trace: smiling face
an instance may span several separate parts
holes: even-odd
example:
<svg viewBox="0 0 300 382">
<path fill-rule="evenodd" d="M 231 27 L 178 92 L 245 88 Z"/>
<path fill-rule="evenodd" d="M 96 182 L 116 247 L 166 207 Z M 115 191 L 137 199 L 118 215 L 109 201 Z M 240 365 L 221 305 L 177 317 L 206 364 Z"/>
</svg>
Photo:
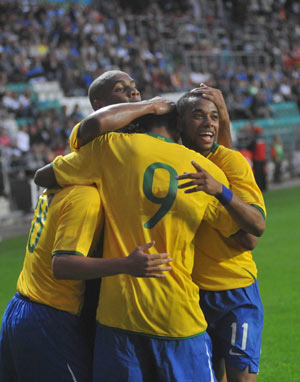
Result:
<svg viewBox="0 0 300 382">
<path fill-rule="evenodd" d="M 124 73 L 120 73 L 112 78 L 105 87 L 107 96 L 105 98 L 106 105 L 116 104 L 117 103 L 121 103 L 134 102 L 141 101 L 141 97 L 140 94 L 136 88 L 135 82 L 128 74 Z"/>
<path fill-rule="evenodd" d="M 182 143 L 187 147 L 201 153 L 202 155 L 207 156 L 209 153 L 217 137 L 219 126 L 219 116 L 217 108 L 214 103 L 205 99 L 198 97 L 190 97 L 183 110 L 179 118 L 179 125 L 181 132 Z"/>
<path fill-rule="evenodd" d="M 136 85 L 134 81 L 127 73 L 119 71 L 110 71 L 105 73 L 99 77 L 91 84 L 89 92 L 90 101 L 94 110 L 97 110 L 105 106 L 115 104 L 141 101 L 141 97 L 139 91 L 136 89 Z"/>
</svg>

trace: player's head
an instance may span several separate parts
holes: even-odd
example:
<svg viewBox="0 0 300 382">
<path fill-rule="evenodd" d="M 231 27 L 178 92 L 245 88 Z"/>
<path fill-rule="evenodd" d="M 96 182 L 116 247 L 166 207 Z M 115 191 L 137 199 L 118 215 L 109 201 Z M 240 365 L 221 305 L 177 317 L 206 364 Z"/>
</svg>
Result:
<svg viewBox="0 0 300 382">
<path fill-rule="evenodd" d="M 134 81 L 127 73 L 117 70 L 111 70 L 104 73 L 95 79 L 90 86 L 88 92 L 88 96 L 93 110 L 97 110 L 105 106 L 119 103 L 136 102 L 141 100 L 140 92 L 136 89 L 136 85 Z"/>
<path fill-rule="evenodd" d="M 174 141 L 178 141 L 180 135 L 179 131 L 177 127 L 177 111 L 175 106 L 173 110 L 165 114 L 161 115 L 149 114 L 144 116 L 139 119 L 138 127 L 140 132 L 153 132 L 160 133 L 160 131 L 164 130 L 168 132 L 170 136 Z"/>
<path fill-rule="evenodd" d="M 201 153 L 203 155 L 208 155 L 217 137 L 219 126 L 219 114 L 216 105 L 212 102 L 203 98 L 200 94 L 189 92 L 183 95 L 177 102 L 178 120 L 178 124 L 181 134 L 183 144 L 189 148 Z"/>
</svg>

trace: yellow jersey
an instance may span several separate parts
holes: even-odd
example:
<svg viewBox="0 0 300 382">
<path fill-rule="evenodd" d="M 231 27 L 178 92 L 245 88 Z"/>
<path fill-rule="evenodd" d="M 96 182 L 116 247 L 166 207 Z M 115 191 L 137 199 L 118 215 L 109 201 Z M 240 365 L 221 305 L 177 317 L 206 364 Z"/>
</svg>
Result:
<svg viewBox="0 0 300 382">
<path fill-rule="evenodd" d="M 155 240 L 151 253 L 169 253 L 173 259 L 171 272 L 166 273 L 166 279 L 137 278 L 124 274 L 103 278 L 97 314 L 97 319 L 101 324 L 147 335 L 173 339 L 190 337 L 199 334 L 205 330 L 207 325 L 199 305 L 199 291 L 191 276 L 194 260 L 194 241 L 201 221 L 205 220 L 221 231 L 225 236 L 229 236 L 239 230 L 226 211 L 215 198 L 203 192 L 188 194 L 178 187 L 176 176 L 186 171 L 195 171 L 190 160 L 194 160 L 221 182 L 228 186 L 227 178 L 218 167 L 201 155 L 164 137 L 154 134 L 137 134 L 109 133 L 98 138 L 83 147 L 78 151 L 63 157 L 57 157 L 53 163 L 56 179 L 61 186 L 78 183 L 83 184 L 97 184 L 105 212 L 104 243 L 103 258 L 126 256 L 139 245 Z"/>
<path fill-rule="evenodd" d="M 58 280 L 54 278 L 52 270 L 52 256 L 62 254 L 70 254 L 82 256 L 87 256 L 94 248 L 100 232 L 103 215 L 100 208 L 100 200 L 99 193 L 95 187 L 85 186 L 75 186 L 57 190 L 44 191 L 40 196 L 34 214 L 27 243 L 24 264 L 17 283 L 17 291 L 31 300 L 77 315 L 79 314 L 83 303 L 84 289 L 84 280 Z"/>
<path fill-rule="evenodd" d="M 200 227 L 197 238 L 195 254 L 195 262 L 193 272 L 193 281 L 202 289 L 213 291 L 218 291 L 245 287 L 251 285 L 257 277 L 257 269 L 251 251 L 247 251 L 237 244 L 235 240 L 231 238 L 225 238 L 205 222 Z M 215 144 L 212 151 L 207 157 L 214 163 L 223 170 L 229 181 L 231 190 L 242 200 L 257 207 L 265 217 L 266 211 L 263 197 L 261 192 L 255 181 L 253 172 L 248 162 L 241 153 L 227 148 L 223 146 Z"/>
<path fill-rule="evenodd" d="M 69 144 L 69 147 L 71 152 L 78 151 L 80 146 L 78 140 L 78 133 L 79 127 L 81 122 L 77 124 L 76 124 L 73 128 L 70 135 L 68 140 Z"/>
</svg>

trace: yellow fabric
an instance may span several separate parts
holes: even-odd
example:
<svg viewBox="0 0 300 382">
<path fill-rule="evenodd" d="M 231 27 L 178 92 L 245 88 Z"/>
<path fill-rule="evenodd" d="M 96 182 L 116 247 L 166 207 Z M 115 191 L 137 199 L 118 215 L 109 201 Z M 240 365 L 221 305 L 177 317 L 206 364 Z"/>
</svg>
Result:
<svg viewBox="0 0 300 382">
<path fill-rule="evenodd" d="M 78 151 L 80 146 L 77 136 L 78 136 L 78 132 L 80 124 L 79 122 L 78 124 L 74 126 L 69 137 L 69 143 L 70 151 L 73 152 Z"/>
<path fill-rule="evenodd" d="M 17 290 L 23 295 L 34 301 L 48 305 L 77 315 L 81 310 L 84 292 L 84 281 L 62 280 L 56 280 L 53 275 L 51 266 L 52 262 L 52 255 L 59 256 L 60 253 L 66 253 L 87 256 L 89 251 L 93 249 L 99 234 L 102 218 L 101 214 L 99 193 L 95 187 L 76 186 L 74 187 L 67 187 L 59 191 L 46 191 L 40 197 L 34 215 L 26 248 L 26 253 L 23 267 L 17 283 Z"/>
<path fill-rule="evenodd" d="M 199 234 L 197 238 L 195 254 L 195 262 L 193 272 L 193 279 L 201 289 L 216 291 L 245 287 L 252 284 L 257 275 L 257 270 L 256 265 L 252 257 L 251 251 L 246 251 L 237 244 L 234 239 L 222 237 L 219 233 L 204 222 L 199 229 Z M 232 191 L 241 199 L 245 202 L 259 206 L 266 214 L 266 210 L 263 197 L 261 192 L 255 181 L 252 170 L 247 161 L 239 152 L 226 148 L 220 145 L 215 152 L 209 154 L 208 158 L 224 171 L 230 183 Z"/>
<path fill-rule="evenodd" d="M 188 171 L 195 171 L 190 160 L 195 160 L 223 183 L 228 184 L 223 172 L 210 161 L 199 154 L 175 143 L 168 142 L 159 137 L 155 137 L 144 134 L 131 134 L 109 133 L 80 148 L 80 151 L 55 159 L 53 166 L 58 183 L 62 186 L 76 183 L 87 184 L 96 183 L 105 211 L 105 228 L 103 257 L 125 257 L 139 245 L 155 240 L 151 253 L 167 252 L 173 257 L 172 270 L 165 279 L 137 278 L 122 274 L 102 279 L 100 302 L 96 320 L 105 325 L 150 335 L 174 338 L 183 338 L 198 334 L 205 330 L 207 325 L 200 309 L 198 289 L 191 279 L 194 257 L 194 238 L 204 215 L 207 220 L 227 236 L 239 230 L 216 199 L 202 192 L 187 194 L 177 187 L 176 175 Z M 224 227 L 224 217 L 228 224 Z"/>
</svg>

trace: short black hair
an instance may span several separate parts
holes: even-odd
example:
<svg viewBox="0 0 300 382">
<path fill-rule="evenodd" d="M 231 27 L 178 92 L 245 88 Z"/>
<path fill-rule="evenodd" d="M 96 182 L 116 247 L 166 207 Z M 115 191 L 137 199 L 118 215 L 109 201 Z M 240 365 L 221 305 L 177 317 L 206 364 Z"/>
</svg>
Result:
<svg viewBox="0 0 300 382">
<path fill-rule="evenodd" d="M 160 115 L 154 114 L 148 114 L 142 117 L 140 117 L 138 123 L 140 131 L 146 132 L 150 131 L 153 127 L 165 127 L 170 131 L 175 130 L 177 127 L 177 119 L 178 115 L 175 107 L 173 110 L 165 114 Z"/>
<path fill-rule="evenodd" d="M 184 113 L 187 106 L 188 106 L 192 99 L 203 99 L 202 95 L 203 94 L 190 91 L 189 91 L 179 98 L 176 104 L 177 112 L 179 116 L 183 116 Z"/>
</svg>

